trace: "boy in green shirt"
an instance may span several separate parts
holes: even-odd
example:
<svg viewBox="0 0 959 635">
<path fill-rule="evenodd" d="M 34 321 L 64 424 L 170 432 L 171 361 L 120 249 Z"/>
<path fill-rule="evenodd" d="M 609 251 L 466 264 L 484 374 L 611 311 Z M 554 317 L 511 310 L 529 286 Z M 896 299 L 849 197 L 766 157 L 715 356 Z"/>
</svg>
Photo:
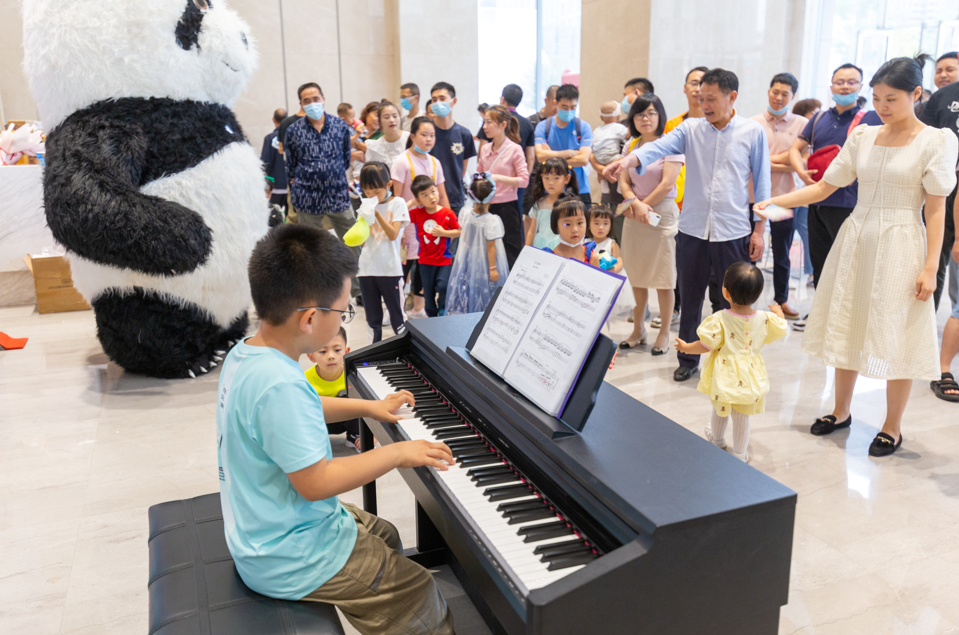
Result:
<svg viewBox="0 0 959 635">
<path fill-rule="evenodd" d="M 397 443 L 354 456 L 333 459 L 325 423 L 367 417 L 395 424 L 395 410 L 414 401 L 411 394 L 402 390 L 378 402 L 318 396 L 299 366 L 299 357 L 324 347 L 356 313 L 350 302 L 350 283 L 357 271 L 356 258 L 333 234 L 306 226 L 286 224 L 276 227 L 257 243 L 250 260 L 249 273 L 253 302 L 261 321 L 257 333 L 234 347 L 224 361 L 220 376 L 217 409 L 217 435 L 221 498 L 227 543 L 241 577 L 251 589 L 272 598 L 317 601 L 338 605 L 355 629 L 365 634 L 407 633 L 452 635 L 452 616 L 429 571 L 402 556 L 398 532 L 392 524 L 336 499 L 338 495 L 361 486 L 395 468 L 430 466 L 445 471 L 454 461 L 446 444 L 415 441 Z"/>
<path fill-rule="evenodd" d="M 305 371 L 306 378 L 321 397 L 345 397 L 346 389 L 344 356 L 351 351 L 347 344 L 347 334 L 345 329 L 341 326 L 337 335 L 325 346 L 307 356 L 315 365 Z M 359 427 L 359 419 L 335 423 L 327 422 L 328 433 L 332 435 L 346 433 L 346 445 L 360 452 Z"/>
</svg>

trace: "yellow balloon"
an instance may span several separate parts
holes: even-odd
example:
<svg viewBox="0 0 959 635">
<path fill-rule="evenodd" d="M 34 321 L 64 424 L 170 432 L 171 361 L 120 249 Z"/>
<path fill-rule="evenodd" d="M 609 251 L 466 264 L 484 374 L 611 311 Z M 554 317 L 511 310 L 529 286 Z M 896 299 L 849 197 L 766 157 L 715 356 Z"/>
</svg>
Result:
<svg viewBox="0 0 959 635">
<path fill-rule="evenodd" d="M 344 242 L 347 246 L 356 247 L 364 244 L 370 235 L 369 223 L 362 218 L 358 218 L 354 225 L 343 237 Z"/>
</svg>

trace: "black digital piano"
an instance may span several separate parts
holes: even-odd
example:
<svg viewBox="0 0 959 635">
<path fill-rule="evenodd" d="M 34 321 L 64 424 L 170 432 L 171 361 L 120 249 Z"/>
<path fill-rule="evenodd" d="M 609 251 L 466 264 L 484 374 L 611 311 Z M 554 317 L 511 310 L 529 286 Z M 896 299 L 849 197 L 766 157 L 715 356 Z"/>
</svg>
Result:
<svg viewBox="0 0 959 635">
<path fill-rule="evenodd" d="M 473 359 L 463 349 L 481 314 L 411 320 L 403 334 L 350 353 L 346 358 L 348 390 L 351 398 L 378 399 L 402 387 L 414 391 L 416 408 L 405 407 L 400 424 L 386 424 L 366 419 L 360 429 L 363 449 L 373 448 L 373 436 L 383 445 L 411 439 L 443 441 L 452 448 L 458 464 L 445 472 L 428 467 L 400 471 L 415 496 L 417 545 L 408 554 L 426 566 L 448 563 L 493 633 L 524 634 L 776 635 L 780 609 L 787 601 L 796 499 L 794 492 L 605 382 L 600 386 L 594 406 L 581 431 L 550 435 L 558 423 Z M 375 481 L 364 488 L 365 510 L 376 513 Z"/>
</svg>

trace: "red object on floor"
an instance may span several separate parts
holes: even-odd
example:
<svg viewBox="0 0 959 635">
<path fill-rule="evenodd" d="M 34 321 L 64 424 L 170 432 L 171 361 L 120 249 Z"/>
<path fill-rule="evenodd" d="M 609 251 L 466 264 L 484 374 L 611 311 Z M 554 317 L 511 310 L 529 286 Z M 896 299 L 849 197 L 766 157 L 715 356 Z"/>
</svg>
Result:
<svg viewBox="0 0 959 635">
<path fill-rule="evenodd" d="M 0 332 L 0 348 L 7 350 L 23 349 L 28 341 L 28 338 L 13 338 L 4 333 Z"/>
</svg>

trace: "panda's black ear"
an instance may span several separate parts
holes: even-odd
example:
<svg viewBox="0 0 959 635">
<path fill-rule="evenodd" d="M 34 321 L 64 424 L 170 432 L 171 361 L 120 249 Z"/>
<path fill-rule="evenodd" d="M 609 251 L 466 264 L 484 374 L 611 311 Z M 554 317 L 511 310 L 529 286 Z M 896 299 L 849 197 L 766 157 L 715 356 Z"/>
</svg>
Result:
<svg viewBox="0 0 959 635">
<path fill-rule="evenodd" d="M 198 38 L 201 30 L 204 13 L 195 0 L 186 0 L 186 6 L 176 27 L 175 31 L 176 41 L 181 48 L 188 51 L 195 47 L 199 48 Z M 209 6 L 209 2 L 204 2 L 205 6 Z"/>
</svg>

